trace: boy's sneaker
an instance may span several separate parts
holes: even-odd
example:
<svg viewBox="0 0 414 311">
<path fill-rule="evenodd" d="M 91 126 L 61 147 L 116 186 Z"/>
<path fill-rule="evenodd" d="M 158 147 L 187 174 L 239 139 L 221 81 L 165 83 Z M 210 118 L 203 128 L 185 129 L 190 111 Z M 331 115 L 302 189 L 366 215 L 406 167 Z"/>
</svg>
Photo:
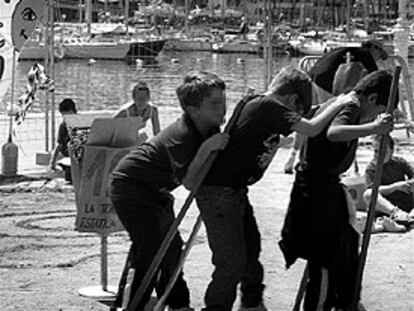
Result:
<svg viewBox="0 0 414 311">
<path fill-rule="evenodd" d="M 193 308 L 189 307 L 174 308 L 168 307 L 168 311 L 196 311 Z"/>
<path fill-rule="evenodd" d="M 408 225 L 409 221 L 409 217 L 410 218 L 408 213 L 402 210 L 397 207 L 392 212 L 390 216 L 395 222 L 400 223 L 398 224 Z"/>
<path fill-rule="evenodd" d="M 238 311 L 267 311 L 267 310 L 263 303 L 259 304 L 258 306 L 254 307 L 245 307 L 241 306 Z"/>
<path fill-rule="evenodd" d="M 403 225 L 399 224 L 395 221 L 392 219 L 388 217 L 384 217 L 383 221 L 384 231 L 389 232 L 403 232 L 407 231 L 407 228 Z"/>
</svg>

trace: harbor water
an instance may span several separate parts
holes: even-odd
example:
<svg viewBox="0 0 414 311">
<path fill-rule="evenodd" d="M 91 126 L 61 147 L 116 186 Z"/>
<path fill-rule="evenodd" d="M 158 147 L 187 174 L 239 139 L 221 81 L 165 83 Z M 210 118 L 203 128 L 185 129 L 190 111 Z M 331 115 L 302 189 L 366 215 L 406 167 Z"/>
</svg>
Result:
<svg viewBox="0 0 414 311">
<path fill-rule="evenodd" d="M 175 88 L 180 84 L 185 73 L 191 70 L 202 70 L 216 73 L 226 82 L 227 88 L 226 95 L 229 115 L 237 102 L 246 92 L 250 88 L 254 88 L 258 92 L 266 91 L 266 59 L 257 55 L 245 54 L 218 54 L 207 52 L 169 52 L 164 51 L 153 61 L 148 63 L 98 60 L 94 62 L 87 60 L 65 60 L 55 63 L 55 104 L 56 110 L 55 135 L 48 131 L 49 142 L 45 144 L 45 92 L 37 91 L 35 103 L 29 108 L 27 118 L 19 125 L 14 125 L 14 141 L 19 147 L 19 169 L 35 167 L 35 152 L 51 151 L 52 145 L 51 138 L 55 136 L 61 118 L 57 110 L 58 104 L 62 99 L 69 97 L 75 100 L 79 112 L 108 110 L 115 111 L 123 104 L 131 100 L 131 91 L 134 85 L 140 80 L 146 81 L 150 87 L 152 100 L 159 109 L 161 127 L 165 127 L 179 116 L 181 112 L 175 93 Z M 15 99 L 25 92 L 28 72 L 34 61 L 22 61 L 17 64 L 15 91 Z M 5 108 L 11 94 L 8 94 L 2 108 L 0 127 L 1 139 L 5 143 L 9 134 L 8 119 Z M 296 67 L 299 62 L 299 58 L 284 57 L 274 58 L 272 76 L 285 65 Z M 409 64 L 409 70 L 411 74 L 414 70 L 414 62 Z M 147 130 L 149 136 L 153 131 Z"/>
</svg>

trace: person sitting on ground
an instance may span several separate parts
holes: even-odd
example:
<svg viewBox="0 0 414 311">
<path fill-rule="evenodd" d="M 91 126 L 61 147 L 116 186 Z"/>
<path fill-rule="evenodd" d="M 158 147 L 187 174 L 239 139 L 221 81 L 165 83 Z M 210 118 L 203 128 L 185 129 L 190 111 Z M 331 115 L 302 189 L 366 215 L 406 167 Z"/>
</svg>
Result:
<svg viewBox="0 0 414 311">
<path fill-rule="evenodd" d="M 385 51 L 381 42 L 375 39 L 371 39 L 362 43 L 361 47 L 339 47 L 323 55 L 309 71 L 309 75 L 314 83 L 315 89 L 315 99 L 314 105 L 321 104 L 333 96 L 334 88 L 335 75 L 339 67 L 347 61 L 347 54 L 350 53 L 351 58 L 351 62 L 359 62 L 366 69 L 368 74 L 379 69 L 378 68 L 377 61 L 388 59 L 388 53 Z M 299 134 L 295 134 L 295 139 L 291 150 L 291 154 L 286 163 L 284 169 L 285 173 L 292 174 L 296 156 L 302 145 L 304 140 Z"/>
<path fill-rule="evenodd" d="M 414 220 L 414 168 L 404 157 L 394 156 L 394 139 L 389 135 L 385 135 L 385 140 L 386 150 L 380 184 L 378 191 L 378 195 L 376 207 L 376 215 L 380 216 L 384 215 L 389 216 L 398 223 L 407 225 L 410 219 Z M 367 166 L 365 172 L 365 180 L 368 188 L 363 195 L 365 201 L 369 204 L 372 192 L 372 187 L 376 170 L 376 164 L 378 159 L 381 136 L 376 135 L 373 140 L 374 154 L 372 161 Z"/>
<path fill-rule="evenodd" d="M 117 111 L 114 116 L 115 118 L 130 117 L 136 117 L 138 116 L 142 118 L 142 121 L 146 122 L 147 120 L 151 119 L 152 127 L 154 136 L 160 132 L 160 126 L 158 110 L 150 101 L 150 91 L 148 85 L 143 81 L 139 81 L 135 86 L 132 91 L 132 95 L 133 101 L 126 104 Z"/>
<path fill-rule="evenodd" d="M 68 144 L 70 139 L 67 127 L 64 119 L 59 126 L 57 137 L 57 143 L 55 147 L 52 152 L 49 164 L 50 169 L 56 170 L 56 165 L 59 158 L 65 157 L 69 157 L 68 148 Z M 76 106 L 75 102 L 70 98 L 65 98 L 60 102 L 59 107 L 59 111 L 62 116 L 72 114 L 77 114 Z M 71 175 L 70 166 L 64 166 L 63 168 L 65 172 L 65 179 L 71 183 Z"/>
</svg>

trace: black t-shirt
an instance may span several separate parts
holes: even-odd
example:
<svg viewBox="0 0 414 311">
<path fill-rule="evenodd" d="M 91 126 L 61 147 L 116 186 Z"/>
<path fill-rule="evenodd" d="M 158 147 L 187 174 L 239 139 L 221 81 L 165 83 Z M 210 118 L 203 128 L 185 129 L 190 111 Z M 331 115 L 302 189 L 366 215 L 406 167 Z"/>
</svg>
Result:
<svg viewBox="0 0 414 311">
<path fill-rule="evenodd" d="M 64 157 L 68 157 L 69 156 L 68 151 L 68 143 L 70 139 L 69 136 L 68 130 L 65 122 L 63 121 L 59 126 L 57 138 L 57 143 L 61 145 L 61 149 L 60 151 Z"/>
<path fill-rule="evenodd" d="M 328 125 L 321 133 L 314 137 L 309 137 L 303 148 L 305 148 L 305 156 L 304 160 L 306 164 L 303 168 L 303 170 L 317 176 L 330 176 L 337 177 L 348 170 L 348 168 L 352 165 L 357 147 L 358 139 L 356 139 L 349 141 L 335 142 L 331 141 L 327 138 L 327 131 L 330 125 Z M 360 108 L 356 105 L 348 105 L 341 110 L 332 121 L 331 124 L 336 125 L 356 125 L 360 124 Z"/>
<path fill-rule="evenodd" d="M 191 162 L 196 154 L 198 149 L 204 140 L 188 116 L 183 113 L 183 116 L 147 142 L 137 147 L 124 157 L 118 164 L 111 174 L 114 179 L 125 179 L 134 181 L 138 184 L 142 184 L 152 189 L 157 190 L 164 188 L 171 190 L 177 187 L 185 176 L 188 166 Z"/>
<path fill-rule="evenodd" d="M 359 62 L 366 68 L 369 73 L 378 70 L 378 68 L 374 59 L 369 51 L 358 47 L 342 47 L 333 50 L 322 56 L 309 71 L 309 75 L 314 82 L 320 87 L 326 91 L 332 93 L 334 77 L 336 72 L 338 68 L 341 64 L 346 63 L 346 56 L 347 52 L 351 52 L 351 62 Z"/>
<path fill-rule="evenodd" d="M 225 149 L 219 153 L 213 165 L 204 181 L 204 185 L 219 185 L 233 187 L 241 187 L 255 183 L 261 178 L 276 152 L 278 147 L 280 133 L 286 136 L 292 132 L 291 127 L 301 119 L 300 115 L 276 101 L 264 96 L 258 96 L 246 104 L 237 121 L 230 131 L 230 140 Z"/>
</svg>

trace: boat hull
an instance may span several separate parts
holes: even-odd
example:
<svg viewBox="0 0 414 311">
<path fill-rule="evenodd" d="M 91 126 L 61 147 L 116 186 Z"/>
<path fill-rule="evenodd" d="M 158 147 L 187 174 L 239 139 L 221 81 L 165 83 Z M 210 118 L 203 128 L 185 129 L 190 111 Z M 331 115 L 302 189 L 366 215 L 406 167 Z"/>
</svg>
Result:
<svg viewBox="0 0 414 311">
<path fill-rule="evenodd" d="M 129 53 L 130 45 L 127 43 L 114 43 L 106 42 L 102 43 L 88 42 L 83 43 L 68 43 L 64 44 L 66 58 L 85 59 L 117 59 L 121 60 L 126 58 L 128 51 Z"/>
<path fill-rule="evenodd" d="M 49 50 L 49 47 L 44 44 L 43 42 L 32 41 L 28 40 L 25 44 L 19 54 L 18 58 L 19 62 L 21 60 L 44 60 L 48 54 Z M 54 55 L 55 60 L 60 60 L 65 57 L 64 52 L 64 48 L 61 46 L 56 44 L 55 46 L 55 50 Z"/>
<path fill-rule="evenodd" d="M 165 50 L 182 51 L 211 51 L 212 49 L 212 43 L 208 41 L 194 40 L 185 40 L 175 39 L 171 39 L 166 42 L 166 43 L 164 47 Z"/>
<path fill-rule="evenodd" d="M 142 58 L 154 58 L 160 53 L 164 46 L 167 40 L 163 39 L 158 40 L 135 41 L 129 42 L 130 46 L 126 56 L 127 59 Z"/>
<path fill-rule="evenodd" d="M 247 42 L 237 43 L 216 43 L 212 45 L 212 51 L 216 53 L 239 53 L 256 54 L 260 54 L 261 52 L 261 46 L 260 44 L 256 44 L 250 43 L 246 41 Z"/>
</svg>

